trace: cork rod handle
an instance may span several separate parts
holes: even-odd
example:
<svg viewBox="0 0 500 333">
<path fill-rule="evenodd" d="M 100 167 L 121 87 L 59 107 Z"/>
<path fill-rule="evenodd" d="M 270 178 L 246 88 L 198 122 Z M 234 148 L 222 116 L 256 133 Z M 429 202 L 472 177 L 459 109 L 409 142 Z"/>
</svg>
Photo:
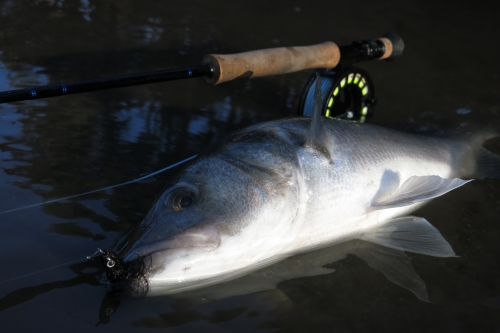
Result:
<svg viewBox="0 0 500 333">
<path fill-rule="evenodd" d="M 341 59 L 341 49 L 334 42 L 325 42 L 320 44 L 309 46 L 274 48 L 227 55 L 210 54 L 204 57 L 202 65 L 209 65 L 214 73 L 210 76 L 204 78 L 209 84 L 217 84 L 239 78 L 251 78 L 272 75 L 290 73 L 307 69 L 320 68 L 331 69 L 338 65 Z M 378 39 L 360 42 L 369 47 L 376 47 L 368 52 L 363 48 L 356 51 L 360 58 L 356 61 L 362 61 L 375 59 L 382 60 L 392 60 L 402 55 L 404 48 L 403 40 L 397 34 L 389 33 Z M 347 57 L 353 57 L 352 50 L 348 51 L 344 48 L 342 52 L 347 51 Z M 353 43 L 355 48 L 359 48 L 359 43 Z M 372 42 L 381 46 L 378 49 Z"/>
<path fill-rule="evenodd" d="M 259 50 L 229 55 L 223 55 L 211 54 L 204 57 L 203 62 L 204 65 L 209 64 L 213 69 L 213 75 L 205 80 L 211 84 L 217 84 L 239 78 L 251 78 L 272 75 L 290 73 L 306 69 L 317 68 L 333 68 L 339 63 L 340 57 L 339 47 L 334 42 L 327 42 L 316 45 L 297 47 L 285 47 Z"/>
</svg>

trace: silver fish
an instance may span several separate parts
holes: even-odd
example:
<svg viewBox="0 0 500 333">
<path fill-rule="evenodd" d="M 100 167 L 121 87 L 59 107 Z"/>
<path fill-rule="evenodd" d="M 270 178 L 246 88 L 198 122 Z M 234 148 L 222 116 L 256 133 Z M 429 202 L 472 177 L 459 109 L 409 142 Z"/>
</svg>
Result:
<svg viewBox="0 0 500 333">
<path fill-rule="evenodd" d="M 442 195 L 467 183 L 467 177 L 500 177 L 500 158 L 481 147 L 482 142 L 491 136 L 485 135 L 468 140 L 455 140 L 405 133 L 369 124 L 322 118 L 318 102 L 311 118 L 298 118 L 273 121 L 252 126 L 232 134 L 207 151 L 182 171 L 162 195 L 121 252 L 125 262 L 136 271 L 120 275 L 122 280 L 115 284 L 133 291 L 140 288 L 147 296 L 177 293 L 233 279 L 297 254 L 357 239 L 368 241 L 394 249 L 441 257 L 452 257 L 456 254 L 440 233 L 426 219 L 407 215 L 429 200 Z M 321 101 L 321 91 L 316 91 L 315 101 Z"/>
</svg>

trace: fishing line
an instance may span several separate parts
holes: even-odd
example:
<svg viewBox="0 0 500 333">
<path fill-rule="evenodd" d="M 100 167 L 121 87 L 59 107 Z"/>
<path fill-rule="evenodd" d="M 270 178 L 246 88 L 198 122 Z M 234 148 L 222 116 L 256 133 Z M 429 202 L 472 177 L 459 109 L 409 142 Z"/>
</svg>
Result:
<svg viewBox="0 0 500 333">
<path fill-rule="evenodd" d="M 94 326 L 95 324 L 66 310 L 63 309 L 36 299 L 30 298 L 16 294 L 12 293 L 9 293 L 9 295 L 14 296 L 18 298 L 24 299 L 25 301 L 29 301 L 37 303 L 54 309 L 65 313 L 69 315 L 86 323 Z"/>
<path fill-rule="evenodd" d="M 92 190 L 87 192 L 69 196 L 62 198 L 50 200 L 44 202 L 16 208 L 0 212 L 0 214 L 4 214 L 24 209 L 35 207 L 47 204 L 61 201 L 78 197 L 98 192 L 130 184 L 141 181 L 173 168 L 189 161 L 193 159 L 199 155 L 194 155 L 174 164 L 139 178 L 133 180 L 118 184 L 95 190 Z"/>
<path fill-rule="evenodd" d="M 20 295 L 15 292 L 10 292 L 0 291 L 1 294 L 9 296 L 13 296 L 24 300 L 25 301 L 31 301 L 54 309 L 63 312 L 67 314 L 88 324 L 95 325 L 87 320 L 66 310 L 61 308 L 44 302 L 33 298 Z M 66 265 L 70 265 L 70 264 L 79 262 L 85 260 L 92 259 L 96 254 L 83 258 L 45 269 L 32 273 L 9 279 L 1 281 L 0 282 L 1 283 L 7 282 L 19 279 L 47 271 L 53 269 Z"/>
<path fill-rule="evenodd" d="M 16 277 L 4 280 L 1 280 L 0 283 L 3 283 L 12 281 L 24 278 L 30 276 L 34 275 L 50 270 L 57 268 L 86 260 L 91 259 L 91 257 L 87 257 L 85 258 L 81 258 L 77 260 L 72 261 L 58 265 L 44 269 L 31 273 Z"/>
<path fill-rule="evenodd" d="M 103 251 L 102 250 L 98 248 L 96 252 L 89 256 L 65 263 L 47 268 L 42 270 L 27 274 L 13 278 L 8 279 L 4 280 L 0 280 L 0 283 L 3 283 L 15 280 L 20 279 L 37 274 L 50 270 L 60 267 L 83 261 L 84 260 L 90 260 L 102 255 Z"/>
</svg>

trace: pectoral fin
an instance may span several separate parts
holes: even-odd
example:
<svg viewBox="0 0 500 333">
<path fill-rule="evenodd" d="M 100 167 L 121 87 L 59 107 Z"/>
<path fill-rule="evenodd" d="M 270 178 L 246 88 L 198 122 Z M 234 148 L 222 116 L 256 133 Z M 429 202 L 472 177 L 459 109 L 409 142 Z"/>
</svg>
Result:
<svg viewBox="0 0 500 333">
<path fill-rule="evenodd" d="M 410 216 L 390 220 L 383 225 L 371 231 L 364 233 L 360 239 L 402 251 L 407 251 L 439 257 L 454 257 L 456 256 L 450 245 L 442 236 L 439 231 L 435 228 L 426 220 L 422 218 Z"/>
<path fill-rule="evenodd" d="M 424 201 L 435 198 L 442 195 L 471 181 L 472 180 L 463 180 L 458 178 L 450 179 L 443 178 L 433 175 L 435 176 L 412 176 L 407 180 L 393 193 L 387 193 L 380 195 L 373 199 L 370 208 L 372 210 L 392 208 L 405 206 Z"/>
</svg>

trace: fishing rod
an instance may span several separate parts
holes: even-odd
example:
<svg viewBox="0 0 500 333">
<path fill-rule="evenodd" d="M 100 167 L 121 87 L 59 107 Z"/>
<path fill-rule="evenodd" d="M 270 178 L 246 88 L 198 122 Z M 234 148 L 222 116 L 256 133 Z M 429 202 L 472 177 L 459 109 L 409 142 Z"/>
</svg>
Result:
<svg viewBox="0 0 500 333">
<path fill-rule="evenodd" d="M 184 68 L 158 71 L 78 81 L 53 84 L 0 92 L 0 104 L 28 100 L 32 100 L 66 95 L 114 88 L 199 77 L 204 77 L 207 83 L 214 85 L 240 78 L 250 78 L 290 73 L 307 69 L 320 68 L 329 69 L 350 66 L 357 62 L 373 60 L 390 60 L 399 57 L 403 52 L 404 44 L 401 38 L 395 34 L 390 33 L 376 39 L 356 41 L 346 46 L 339 46 L 332 42 L 325 42 L 320 44 L 308 46 L 272 48 L 227 55 L 211 54 L 205 56 L 201 65 Z"/>
</svg>

